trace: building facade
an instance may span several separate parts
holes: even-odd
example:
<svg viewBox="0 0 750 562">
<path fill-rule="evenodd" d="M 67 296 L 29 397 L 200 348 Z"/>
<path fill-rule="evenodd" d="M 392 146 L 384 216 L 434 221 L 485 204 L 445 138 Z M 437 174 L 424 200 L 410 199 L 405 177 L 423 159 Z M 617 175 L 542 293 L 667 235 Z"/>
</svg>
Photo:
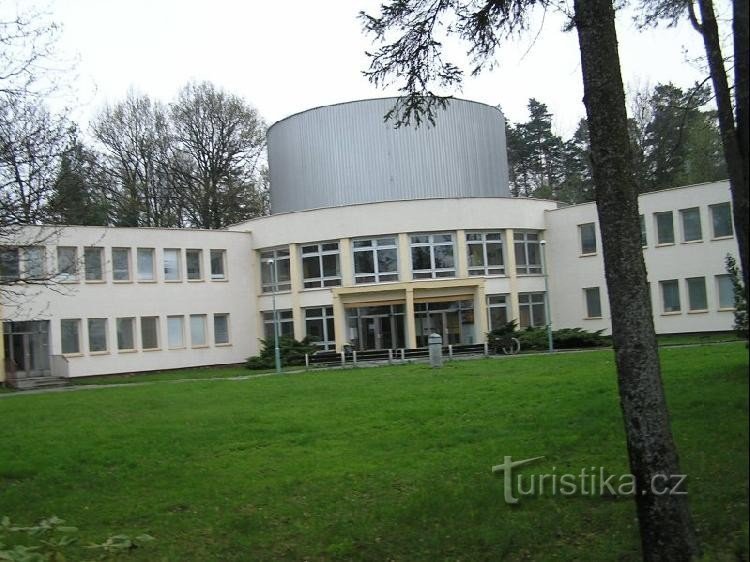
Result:
<svg viewBox="0 0 750 562">
<path fill-rule="evenodd" d="M 413 348 L 426 346 L 428 334 L 441 333 L 444 343 L 481 343 L 489 330 L 515 318 L 521 327 L 546 326 L 549 309 L 553 326 L 610 330 L 610 321 L 595 205 L 560 207 L 556 201 L 509 197 L 502 114 L 496 108 L 457 100 L 433 129 L 394 129 L 381 119 L 394 100 L 371 100 L 309 110 L 273 125 L 268 133 L 273 213 L 223 230 L 75 227 L 27 227 L 0 255 L 1 275 L 7 283 L 3 295 L 5 366 L 22 375 L 57 374 L 70 377 L 241 362 L 259 351 L 260 339 L 274 335 L 274 300 L 280 334 L 313 339 L 324 350 Z M 643 241 L 657 332 L 668 333 L 728 330 L 733 326 L 733 294 L 723 265 L 726 254 L 736 254 L 727 181 L 644 194 L 640 199 Z"/>
</svg>

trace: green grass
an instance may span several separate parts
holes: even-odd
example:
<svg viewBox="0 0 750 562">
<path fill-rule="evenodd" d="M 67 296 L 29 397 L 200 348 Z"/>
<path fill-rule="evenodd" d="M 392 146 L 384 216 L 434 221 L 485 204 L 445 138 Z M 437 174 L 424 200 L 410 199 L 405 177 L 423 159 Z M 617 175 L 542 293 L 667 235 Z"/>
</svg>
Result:
<svg viewBox="0 0 750 562">
<path fill-rule="evenodd" d="M 660 346 L 683 345 L 709 344 L 714 343 L 740 341 L 744 341 L 732 330 L 727 332 L 710 332 L 696 333 L 674 334 L 663 334 L 656 336 Z"/>
<path fill-rule="evenodd" d="M 423 365 L 294 374 L 240 381 L 206 381 L 0 397 L 0 512 L 23 524 L 54 514 L 79 527 L 83 542 L 100 540 L 113 533 L 151 533 L 157 540 L 125 557 L 131 560 L 609 560 L 639 560 L 639 542 L 632 498 L 526 497 L 516 507 L 503 503 L 503 480 L 492 476 L 489 469 L 507 454 L 519 459 L 545 455 L 544 459 L 523 472 L 579 472 L 582 467 L 603 466 L 616 475 L 628 470 L 611 350 L 586 353 L 455 362 L 436 372 Z M 748 359 L 744 344 L 662 349 L 665 384 L 683 469 L 689 476 L 691 508 L 709 559 L 748 560 Z"/>
</svg>

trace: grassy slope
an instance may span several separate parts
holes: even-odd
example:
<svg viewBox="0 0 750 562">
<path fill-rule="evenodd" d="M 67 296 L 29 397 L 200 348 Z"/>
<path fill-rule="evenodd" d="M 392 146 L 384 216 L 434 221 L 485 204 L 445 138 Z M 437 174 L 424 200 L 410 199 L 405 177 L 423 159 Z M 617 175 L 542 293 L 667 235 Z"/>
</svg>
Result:
<svg viewBox="0 0 750 562">
<path fill-rule="evenodd" d="M 251 381 L 211 381 L 177 385 L 167 384 L 0 398 L 0 511 L 23 523 L 54 514 L 80 527 L 83 540 L 100 539 L 114 532 L 149 532 L 158 539 L 129 558 L 138 560 L 421 559 L 543 559 L 636 560 L 639 554 L 634 508 L 630 499 L 540 497 L 523 499 L 517 507 L 503 504 L 503 480 L 491 477 L 489 468 L 507 454 L 519 459 L 546 454 L 546 459 L 527 471 L 579 472 L 582 467 L 603 465 L 615 475 L 628 471 L 611 351 L 456 363 L 436 373 L 421 365 L 257 378 Z M 684 471 L 690 475 L 691 503 L 703 543 L 711 556 L 747 556 L 748 408 L 747 353 L 742 343 L 719 346 L 663 350 L 665 381 Z"/>
</svg>

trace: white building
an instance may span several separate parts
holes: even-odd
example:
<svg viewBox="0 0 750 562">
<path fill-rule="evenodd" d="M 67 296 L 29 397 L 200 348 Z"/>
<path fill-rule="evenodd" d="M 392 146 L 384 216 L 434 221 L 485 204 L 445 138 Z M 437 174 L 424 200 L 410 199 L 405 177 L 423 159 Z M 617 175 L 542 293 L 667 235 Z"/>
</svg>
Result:
<svg viewBox="0 0 750 562">
<path fill-rule="evenodd" d="M 425 346 L 428 333 L 439 332 L 446 343 L 481 343 L 492 326 L 516 318 L 521 327 L 546 325 L 545 300 L 549 295 L 553 326 L 609 330 L 610 324 L 595 208 L 592 203 L 561 208 L 553 201 L 509 197 L 503 116 L 497 108 L 455 100 L 434 128 L 394 129 L 381 119 L 394 100 L 370 100 L 313 109 L 272 125 L 268 137 L 273 213 L 220 231 L 185 229 L 76 227 L 25 228 L 17 243 L 2 248 L 0 272 L 5 279 L 49 276 L 53 282 L 41 285 L 14 285 L 3 293 L 6 366 L 18 376 L 81 376 L 242 362 L 259 351 L 259 339 L 273 334 L 272 297 L 276 300 L 281 334 L 315 338 L 323 349 L 399 349 Z M 726 253 L 736 253 L 727 181 L 649 193 L 640 197 L 644 234 L 644 254 L 649 273 L 656 328 L 660 333 L 730 330 L 734 297 L 723 266 Z M 550 295 L 545 294 L 540 243 L 545 240 Z"/>
</svg>

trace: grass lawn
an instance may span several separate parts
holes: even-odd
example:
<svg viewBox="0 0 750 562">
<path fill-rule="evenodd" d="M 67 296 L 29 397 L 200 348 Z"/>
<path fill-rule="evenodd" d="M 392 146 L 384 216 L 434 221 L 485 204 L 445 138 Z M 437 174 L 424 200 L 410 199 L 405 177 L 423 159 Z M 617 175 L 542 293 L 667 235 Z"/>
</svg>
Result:
<svg viewBox="0 0 750 562">
<path fill-rule="evenodd" d="M 100 541 L 113 533 L 151 533 L 157 540 L 123 558 L 131 560 L 592 560 L 638 560 L 640 555 L 633 499 L 589 496 L 524 498 L 515 507 L 503 503 L 503 480 L 489 473 L 507 454 L 519 459 L 545 455 L 545 459 L 524 469 L 522 473 L 579 472 L 583 467 L 602 466 L 615 475 L 628 470 L 611 350 L 587 353 L 454 362 L 437 371 L 418 365 L 273 376 L 243 381 L 205 381 L 30 395 L 17 394 L 0 398 L 0 514 L 25 524 L 53 514 L 78 527 L 82 542 Z M 743 343 L 721 345 L 663 349 L 664 378 L 683 469 L 689 476 L 691 507 L 708 560 L 748 560 L 748 355 Z"/>
</svg>

